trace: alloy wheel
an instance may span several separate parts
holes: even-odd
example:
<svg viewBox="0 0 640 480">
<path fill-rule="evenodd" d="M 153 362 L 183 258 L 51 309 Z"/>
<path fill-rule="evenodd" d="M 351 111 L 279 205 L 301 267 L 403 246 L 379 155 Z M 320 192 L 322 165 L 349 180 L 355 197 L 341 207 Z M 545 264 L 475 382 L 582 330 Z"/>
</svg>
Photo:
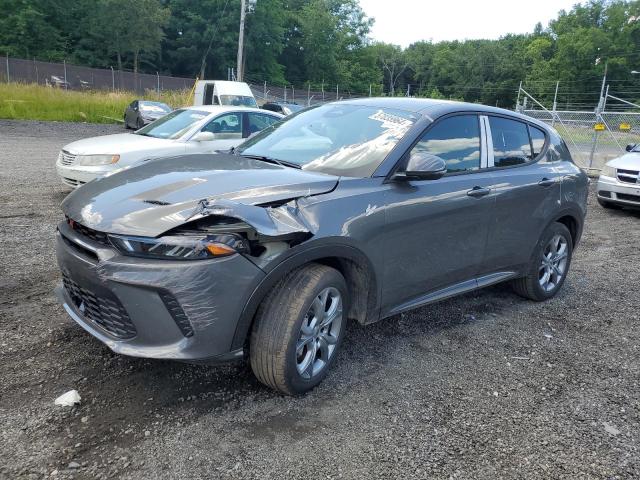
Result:
<svg viewBox="0 0 640 480">
<path fill-rule="evenodd" d="M 343 316 L 343 304 L 340 292 L 335 287 L 327 287 L 318 294 L 304 317 L 296 344 L 296 367 L 298 372 L 303 378 L 310 379 L 320 373 L 326 366 L 333 355 L 340 335 Z"/>
<path fill-rule="evenodd" d="M 568 254 L 569 249 L 567 240 L 561 235 L 556 234 L 552 237 L 543 250 L 541 262 L 539 269 L 539 284 L 545 292 L 551 292 L 560 284 L 566 273 L 567 268 Z"/>
</svg>

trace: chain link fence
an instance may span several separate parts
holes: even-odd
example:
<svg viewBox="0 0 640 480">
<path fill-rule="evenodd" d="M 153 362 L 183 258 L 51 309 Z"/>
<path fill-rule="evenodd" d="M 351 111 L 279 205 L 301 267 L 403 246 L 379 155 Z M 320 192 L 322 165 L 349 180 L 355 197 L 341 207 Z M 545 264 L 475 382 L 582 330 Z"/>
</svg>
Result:
<svg viewBox="0 0 640 480">
<path fill-rule="evenodd" d="M 606 162 L 623 154 L 627 145 L 640 143 L 640 113 L 628 112 L 604 112 L 600 113 L 585 111 L 552 111 L 539 109 L 541 110 L 524 110 L 524 114 L 553 126 L 565 140 L 575 161 L 581 166 L 588 169 L 600 170 Z"/>
<path fill-rule="evenodd" d="M 609 88 L 603 81 L 601 97 L 593 111 L 583 111 L 557 110 L 555 99 L 553 108 L 548 109 L 520 86 L 516 111 L 546 123 L 556 129 L 566 142 L 576 163 L 587 170 L 600 171 L 606 162 L 620 156 L 626 152 L 627 145 L 640 143 L 640 105 L 608 94 Z M 607 111 L 607 102 L 610 99 L 618 103 Z M 533 108 L 527 108 L 527 100 L 532 100 Z M 521 104 L 520 95 L 525 95 Z"/>
<path fill-rule="evenodd" d="M 353 94 L 350 90 L 340 91 L 339 86 L 332 91 L 328 90 L 313 90 L 309 88 L 281 87 L 265 84 L 261 84 L 247 81 L 259 105 L 268 102 L 280 102 L 284 101 L 304 106 L 314 105 L 337 100 L 356 98 L 362 98 L 364 95 Z"/>
<path fill-rule="evenodd" d="M 162 91 L 167 90 L 180 90 L 192 88 L 195 79 L 122 71 L 115 69 L 103 69 L 79 66 L 66 63 L 58 63 L 29 60 L 0 56 L 0 82 L 13 82 L 32 83 L 73 90 L 123 90 L 136 92 L 143 95 L 146 90 Z"/>
<path fill-rule="evenodd" d="M 18 82 L 44 85 L 73 90 L 123 90 L 136 92 L 142 94 L 149 90 L 165 91 L 170 90 L 187 90 L 193 88 L 195 79 L 189 78 L 120 71 L 116 69 L 104 69 L 78 66 L 64 62 L 59 63 L 0 56 L 0 82 Z M 246 79 L 259 105 L 272 101 L 286 101 L 304 106 L 336 100 L 362 97 L 347 90 L 341 90 L 339 86 L 319 90 L 310 88 L 280 87 Z"/>
</svg>

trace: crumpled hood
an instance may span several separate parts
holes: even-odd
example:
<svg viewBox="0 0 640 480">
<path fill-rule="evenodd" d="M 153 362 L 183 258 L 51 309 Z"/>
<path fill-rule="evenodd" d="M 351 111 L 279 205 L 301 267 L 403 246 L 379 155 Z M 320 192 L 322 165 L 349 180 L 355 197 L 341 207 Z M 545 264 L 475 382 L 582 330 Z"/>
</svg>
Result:
<svg viewBox="0 0 640 480">
<path fill-rule="evenodd" d="M 174 141 L 172 140 L 162 139 L 129 133 L 122 133 L 88 138 L 74 142 L 64 146 L 63 149 L 73 154 L 87 155 L 94 154 L 120 154 L 156 148 L 165 148 Z"/>
<path fill-rule="evenodd" d="M 153 161 L 94 180 L 70 193 L 62 203 L 63 212 L 72 219 L 88 227 L 102 232 L 155 237 L 184 223 L 198 211 L 202 200 L 213 202 L 220 200 L 252 205 L 274 202 L 329 192 L 336 187 L 339 177 L 285 167 L 260 161 L 227 154 L 209 155 L 202 154 L 176 157 Z"/>
</svg>

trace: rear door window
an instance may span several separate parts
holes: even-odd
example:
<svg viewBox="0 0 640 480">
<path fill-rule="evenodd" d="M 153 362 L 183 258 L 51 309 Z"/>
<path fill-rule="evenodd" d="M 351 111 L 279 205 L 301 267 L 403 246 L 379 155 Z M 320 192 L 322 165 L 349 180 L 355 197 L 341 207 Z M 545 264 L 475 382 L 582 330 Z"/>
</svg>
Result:
<svg viewBox="0 0 640 480">
<path fill-rule="evenodd" d="M 479 119 L 477 115 L 456 115 L 439 121 L 427 131 L 411 152 L 423 152 L 440 157 L 445 161 L 448 173 L 458 173 L 477 170 L 480 168 L 480 134 Z"/>
<path fill-rule="evenodd" d="M 541 153 L 546 141 L 546 136 L 544 132 L 540 129 L 529 124 L 529 130 L 531 138 L 531 141 L 533 149 L 533 158 L 535 158 Z"/>
<path fill-rule="evenodd" d="M 533 159 L 528 127 L 526 123 L 499 117 L 489 117 L 489 122 L 491 130 L 491 135 L 493 143 L 494 166 L 500 168 L 524 164 Z"/>
</svg>

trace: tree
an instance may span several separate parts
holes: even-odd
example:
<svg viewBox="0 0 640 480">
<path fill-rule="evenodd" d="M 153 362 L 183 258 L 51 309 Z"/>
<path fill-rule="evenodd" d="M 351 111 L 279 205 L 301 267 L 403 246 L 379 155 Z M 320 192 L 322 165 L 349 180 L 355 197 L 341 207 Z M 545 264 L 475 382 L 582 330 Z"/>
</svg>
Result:
<svg viewBox="0 0 640 480">
<path fill-rule="evenodd" d="M 198 76 L 208 78 L 227 78 L 227 67 L 235 64 L 237 48 L 240 0 L 200 0 L 196 2 L 192 0 L 168 0 L 168 6 L 171 12 L 171 16 L 165 29 L 165 35 L 160 54 L 161 69 L 172 74 L 193 77 Z"/>
<path fill-rule="evenodd" d="M 137 0 L 133 2 L 126 0 L 99 0 L 94 11 L 94 15 L 90 22 L 96 38 L 103 42 L 109 52 L 115 54 L 118 68 L 122 70 L 124 54 L 133 54 L 133 71 L 138 72 L 139 55 L 141 51 L 152 53 L 159 51 L 164 33 L 163 29 L 169 18 L 169 11 L 163 7 L 158 0 Z"/>
<path fill-rule="evenodd" d="M 4 12 L 0 19 L 0 52 L 13 56 L 31 58 L 36 56 L 54 60 L 62 60 L 64 56 L 64 41 L 59 29 L 52 24 L 51 14 L 54 9 L 49 1 L 38 2 L 34 1 L 8 0 L 0 0 L 0 12 Z"/>
<path fill-rule="evenodd" d="M 247 18 L 247 33 L 244 60 L 246 64 L 247 79 L 255 78 L 257 80 L 267 81 L 281 85 L 286 83 L 284 75 L 284 66 L 279 63 L 279 59 L 284 47 L 285 25 L 285 18 L 283 14 L 283 0 L 259 0 L 256 5 L 255 9 Z"/>
<path fill-rule="evenodd" d="M 388 82 L 390 96 L 395 96 L 395 92 L 398 80 L 405 71 L 409 63 L 402 49 L 398 45 L 387 44 L 379 42 L 374 44 L 373 46 L 377 54 L 378 61 Z"/>
</svg>

